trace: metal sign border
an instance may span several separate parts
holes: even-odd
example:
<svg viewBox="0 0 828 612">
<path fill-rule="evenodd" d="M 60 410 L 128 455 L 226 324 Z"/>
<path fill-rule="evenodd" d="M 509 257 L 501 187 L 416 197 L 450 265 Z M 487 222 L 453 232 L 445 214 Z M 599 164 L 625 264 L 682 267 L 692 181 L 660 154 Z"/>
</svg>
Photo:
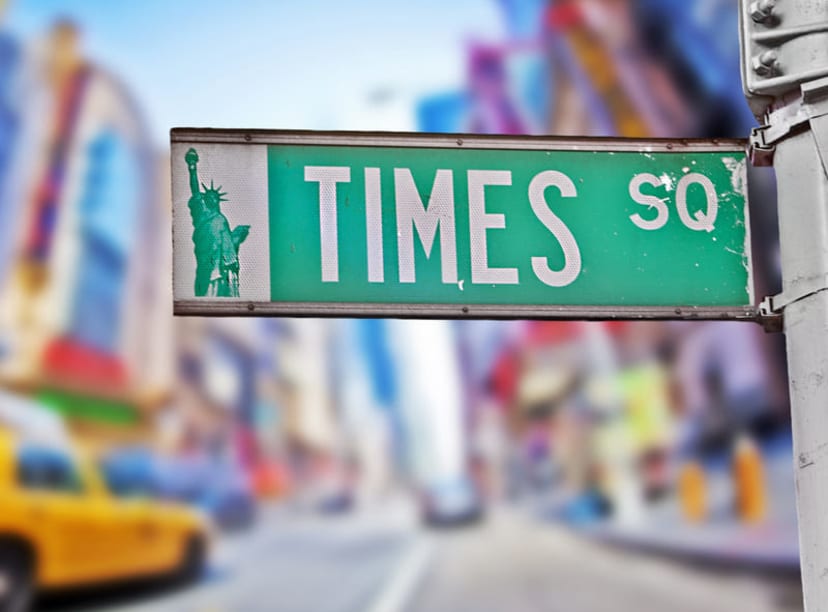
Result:
<svg viewBox="0 0 828 612">
<path fill-rule="evenodd" d="M 269 302 L 221 299 L 191 299 L 177 300 L 173 300 L 173 313 L 178 316 L 348 317 L 355 318 L 446 319 L 480 319 L 499 320 L 516 319 L 557 320 L 704 320 L 759 321 L 762 315 L 756 306 L 729 305 L 715 306 L 630 306 L 451 304 L 337 302 Z M 370 132 L 197 128 L 173 128 L 170 132 L 170 143 L 191 143 L 375 147 L 444 148 L 618 152 L 747 152 L 748 139 L 637 139 L 577 137 L 519 136 L 385 132 Z M 749 217 L 749 208 L 746 203 L 746 251 L 749 261 L 749 296 L 754 302 L 753 269 Z"/>
<path fill-rule="evenodd" d="M 261 302 L 237 300 L 207 299 L 191 299 L 174 301 L 174 314 L 181 316 L 238 316 L 374 318 L 425 319 L 476 319 L 497 320 L 520 319 L 551 320 L 715 320 L 756 321 L 759 317 L 758 310 L 752 306 L 706 306 L 702 307 L 686 306 L 581 306 L 559 305 L 512 305 L 383 303 L 321 302 Z"/>
<path fill-rule="evenodd" d="M 698 152 L 747 151 L 748 140 L 737 138 L 705 139 L 688 138 L 678 139 L 643 139 L 591 137 L 516 136 L 397 132 L 326 131 L 200 128 L 172 128 L 170 132 L 170 143 L 260 144 L 344 146 L 367 147 L 458 148 L 520 150 L 540 150 L 618 152 Z"/>
</svg>

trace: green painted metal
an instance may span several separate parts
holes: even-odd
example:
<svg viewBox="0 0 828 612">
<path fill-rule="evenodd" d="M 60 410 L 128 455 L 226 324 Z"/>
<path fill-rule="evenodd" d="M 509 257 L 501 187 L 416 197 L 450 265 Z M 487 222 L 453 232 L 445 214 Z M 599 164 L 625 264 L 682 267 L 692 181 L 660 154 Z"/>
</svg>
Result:
<svg viewBox="0 0 828 612">
<path fill-rule="evenodd" d="M 747 210 L 744 149 L 694 151 L 644 145 L 633 151 L 628 140 L 620 150 L 578 150 L 393 146 L 267 145 L 271 298 L 273 302 L 407 304 L 658 306 L 748 306 L 753 303 Z M 423 207 L 443 206 L 444 217 L 432 237 L 426 221 L 421 232 L 410 228 L 407 214 L 398 219 L 399 199 L 412 196 L 412 181 Z M 325 172 L 333 172 L 336 224 L 326 221 L 322 195 Z M 409 229 L 413 238 L 414 283 L 405 262 Z M 471 273 L 476 256 L 479 270 L 500 269 L 498 282 L 484 282 L 492 275 Z M 378 232 L 381 219 L 381 248 L 369 255 L 370 232 Z M 337 266 L 323 279 L 323 251 Z M 481 188 L 485 204 L 470 215 L 470 196 L 478 201 Z M 371 216 L 368 192 L 381 209 L 380 216 Z M 543 280 L 537 269 L 549 271 L 560 287 Z M 529 195 L 532 183 L 542 198 L 533 205 Z M 480 268 L 482 234 L 487 260 Z M 444 269 L 454 250 L 457 266 Z M 336 242 L 332 256 L 330 239 L 335 226 Z M 328 227 L 326 248 L 321 223 Z M 557 274 L 569 266 L 571 274 Z"/>
</svg>

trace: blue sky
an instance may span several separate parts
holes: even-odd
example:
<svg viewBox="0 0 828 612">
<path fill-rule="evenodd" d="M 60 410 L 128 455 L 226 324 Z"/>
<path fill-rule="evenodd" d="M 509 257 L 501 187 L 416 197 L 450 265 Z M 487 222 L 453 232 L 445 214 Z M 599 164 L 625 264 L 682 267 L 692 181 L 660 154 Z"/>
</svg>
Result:
<svg viewBox="0 0 828 612">
<path fill-rule="evenodd" d="M 330 129 L 413 129 L 413 102 L 423 94 L 460 87 L 464 78 L 464 44 L 469 40 L 498 40 L 504 37 L 497 0 L 419 0 L 415 2 L 297 0 L 290 2 L 255 0 L 231 3 L 214 0 L 148 0 L 140 2 L 45 0 L 12 0 L 5 26 L 25 41 L 41 35 L 58 16 L 67 16 L 82 27 L 85 54 L 118 75 L 129 86 L 145 110 L 157 142 L 166 143 L 170 126 Z"/>
</svg>

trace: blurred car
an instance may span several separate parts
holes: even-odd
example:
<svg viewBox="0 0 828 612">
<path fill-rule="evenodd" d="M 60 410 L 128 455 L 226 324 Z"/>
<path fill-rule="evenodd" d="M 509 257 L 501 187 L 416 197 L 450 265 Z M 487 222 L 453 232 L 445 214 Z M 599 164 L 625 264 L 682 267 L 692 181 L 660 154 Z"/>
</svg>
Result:
<svg viewBox="0 0 828 612">
<path fill-rule="evenodd" d="M 162 457 L 144 447 L 130 447 L 111 452 L 101 460 L 102 470 L 109 486 L 118 495 L 124 497 L 137 497 L 144 496 L 183 502 L 197 507 L 209 515 L 218 527 L 227 529 L 247 527 L 254 523 L 256 515 L 256 503 L 252 483 L 240 466 L 228 460 L 213 460 L 202 454 L 195 454 L 183 457 Z"/>
<path fill-rule="evenodd" d="M 40 590 L 86 586 L 103 582 L 163 576 L 193 579 L 201 574 L 207 556 L 209 529 L 207 521 L 198 513 L 176 504 L 165 504 L 144 500 L 121 500 L 110 493 L 94 463 L 74 447 L 32 441 L 0 430 L 0 586 L 0 611 L 20 612 L 28 609 L 35 594 Z"/>
<path fill-rule="evenodd" d="M 183 498 L 195 503 L 212 517 L 219 526 L 225 529 L 235 529 L 248 527 L 253 524 L 256 518 L 256 502 L 251 480 L 240 466 L 234 463 L 226 461 L 219 461 L 209 466 L 209 475 L 200 482 L 204 485 L 200 490 L 196 490 L 192 496 Z"/>
<path fill-rule="evenodd" d="M 470 481 L 466 478 L 455 478 L 438 483 L 425 489 L 421 496 L 421 502 L 422 518 L 427 525 L 434 527 L 448 527 L 474 524 L 483 518 L 483 504 L 480 496 Z"/>
<path fill-rule="evenodd" d="M 315 506 L 316 510 L 321 514 L 332 515 L 343 514 L 353 510 L 355 502 L 353 492 L 345 488 L 341 488 L 326 493 L 320 496 Z"/>
<path fill-rule="evenodd" d="M 310 488 L 310 500 L 312 508 L 321 514 L 328 515 L 336 515 L 348 513 L 354 509 L 355 505 L 354 477 L 352 466 L 346 462 L 330 461 L 318 466 L 313 485 Z"/>
</svg>

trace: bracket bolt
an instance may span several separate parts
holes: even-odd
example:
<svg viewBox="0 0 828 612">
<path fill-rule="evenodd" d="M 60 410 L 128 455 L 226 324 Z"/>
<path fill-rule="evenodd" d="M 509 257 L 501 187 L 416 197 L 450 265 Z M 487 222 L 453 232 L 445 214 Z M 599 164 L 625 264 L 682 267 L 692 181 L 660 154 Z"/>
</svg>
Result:
<svg viewBox="0 0 828 612">
<path fill-rule="evenodd" d="M 750 4 L 749 11 L 754 22 L 759 23 L 766 23 L 773 19 L 774 15 L 773 14 L 776 4 L 776 0 L 756 0 Z"/>
<path fill-rule="evenodd" d="M 778 67 L 778 57 L 776 51 L 768 50 L 757 56 L 753 57 L 752 62 L 753 69 L 756 74 L 763 77 L 770 76 L 776 72 Z"/>
</svg>

